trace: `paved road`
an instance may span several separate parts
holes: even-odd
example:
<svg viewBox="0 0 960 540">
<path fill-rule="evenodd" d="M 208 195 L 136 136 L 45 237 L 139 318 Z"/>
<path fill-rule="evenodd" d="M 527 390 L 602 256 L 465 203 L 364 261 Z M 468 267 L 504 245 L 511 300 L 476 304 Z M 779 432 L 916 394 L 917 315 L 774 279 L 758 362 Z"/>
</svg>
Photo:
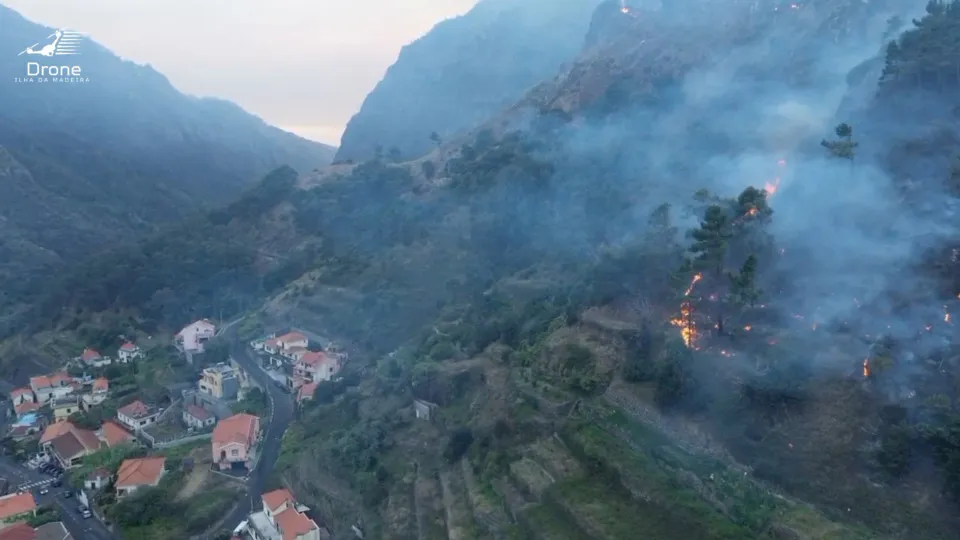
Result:
<svg viewBox="0 0 960 540">
<path fill-rule="evenodd" d="M 225 528 L 233 529 L 252 512 L 261 508 L 260 496 L 278 458 L 283 435 L 294 417 L 294 404 L 292 395 L 280 389 L 267 373 L 262 370 L 259 358 L 243 343 L 238 341 L 235 327 L 229 327 L 223 335 L 232 342 L 232 358 L 263 387 L 269 401 L 270 417 L 264 421 L 266 429 L 260 448 L 260 457 L 247 482 L 247 495 L 228 517 L 225 521 Z"/>
<path fill-rule="evenodd" d="M 38 505 L 53 505 L 58 509 L 62 521 L 75 540 L 119 540 L 119 536 L 112 533 L 95 517 L 85 519 L 76 511 L 80 503 L 75 497 L 63 498 L 65 487 L 51 488 L 48 495 L 38 495 L 38 488 L 34 487 L 33 492 Z M 10 481 L 10 489 L 13 493 L 20 484 L 30 484 L 49 481 L 51 477 L 22 466 L 7 456 L 1 456 L 0 461 L 0 474 Z"/>
</svg>

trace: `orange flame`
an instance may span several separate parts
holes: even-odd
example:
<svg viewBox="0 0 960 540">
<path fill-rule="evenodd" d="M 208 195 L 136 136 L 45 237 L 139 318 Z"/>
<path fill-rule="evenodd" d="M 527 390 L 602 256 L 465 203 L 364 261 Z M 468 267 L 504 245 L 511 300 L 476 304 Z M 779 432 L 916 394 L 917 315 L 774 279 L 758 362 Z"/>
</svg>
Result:
<svg viewBox="0 0 960 540">
<path fill-rule="evenodd" d="M 765 183 L 764 188 L 766 192 L 768 197 L 772 197 L 777 191 L 779 187 L 781 181 L 780 177 L 776 177 L 773 183 L 767 182 Z"/>
<path fill-rule="evenodd" d="M 692 316 L 693 312 L 691 304 L 686 300 L 681 304 L 680 311 L 680 316 L 669 321 L 675 326 L 678 326 L 681 330 L 681 336 L 684 343 L 688 348 L 696 349 L 697 329 Z"/>
<path fill-rule="evenodd" d="M 870 376 L 871 373 L 869 363 L 869 359 L 865 358 L 863 361 L 863 375 L 865 378 Z"/>
<path fill-rule="evenodd" d="M 692 280 L 689 286 L 686 290 L 683 296 L 689 296 L 692 292 L 693 289 L 697 282 L 699 282 L 702 278 L 702 273 L 698 273 L 693 276 Z"/>
</svg>

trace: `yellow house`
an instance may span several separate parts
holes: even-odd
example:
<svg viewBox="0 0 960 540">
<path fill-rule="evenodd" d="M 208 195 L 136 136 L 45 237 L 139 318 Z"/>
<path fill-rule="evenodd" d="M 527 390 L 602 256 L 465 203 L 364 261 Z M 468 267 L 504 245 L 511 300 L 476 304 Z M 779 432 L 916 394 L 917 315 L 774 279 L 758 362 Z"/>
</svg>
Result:
<svg viewBox="0 0 960 540">
<path fill-rule="evenodd" d="M 52 405 L 55 422 L 62 422 L 67 420 L 72 414 L 81 411 L 78 397 L 69 397 L 55 400 Z"/>
</svg>

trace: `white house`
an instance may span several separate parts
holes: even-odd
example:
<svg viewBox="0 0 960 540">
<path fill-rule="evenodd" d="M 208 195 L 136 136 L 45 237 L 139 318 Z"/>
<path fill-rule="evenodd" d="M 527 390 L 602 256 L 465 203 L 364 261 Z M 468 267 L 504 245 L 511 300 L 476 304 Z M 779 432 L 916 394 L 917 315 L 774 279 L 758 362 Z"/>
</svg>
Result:
<svg viewBox="0 0 960 540">
<path fill-rule="evenodd" d="M 117 410 L 117 419 L 124 425 L 134 431 L 138 431 L 156 422 L 159 415 L 160 411 L 148 406 L 141 401 L 138 400 L 122 407 Z"/>
<path fill-rule="evenodd" d="M 216 417 L 205 409 L 197 405 L 189 404 L 184 409 L 182 415 L 182 419 L 187 426 L 197 429 L 202 429 L 214 426 L 217 422 Z"/>
<path fill-rule="evenodd" d="M 33 391 L 38 403 L 43 404 L 55 399 L 63 398 L 69 395 L 74 391 L 73 380 L 69 375 L 63 372 L 59 372 L 46 376 L 39 376 L 30 378 L 30 387 Z"/>
<path fill-rule="evenodd" d="M 286 489 L 280 489 L 263 494 L 261 498 L 263 505 L 261 510 L 250 515 L 247 532 L 256 540 L 270 540 L 278 538 L 293 540 L 321 540 L 320 527 L 306 513 L 310 508 L 298 503 L 290 491 Z"/>
<path fill-rule="evenodd" d="M 118 358 L 121 363 L 126 363 L 142 356 L 141 349 L 135 344 L 131 342 L 125 342 L 118 350 Z"/>
<path fill-rule="evenodd" d="M 195 322 L 183 328 L 175 337 L 175 343 L 178 348 L 186 352 L 195 353 L 202 353 L 206 342 L 215 336 L 216 330 L 215 326 L 206 319 L 202 319 Z"/>
<path fill-rule="evenodd" d="M 340 368 L 340 360 L 339 355 L 329 355 L 323 352 L 307 352 L 294 364 L 294 378 L 298 378 L 312 382 L 317 382 L 331 380 Z"/>
<path fill-rule="evenodd" d="M 276 338 L 282 350 L 286 351 L 295 348 L 307 348 L 309 342 L 306 336 L 298 332 L 291 332 Z"/>
</svg>

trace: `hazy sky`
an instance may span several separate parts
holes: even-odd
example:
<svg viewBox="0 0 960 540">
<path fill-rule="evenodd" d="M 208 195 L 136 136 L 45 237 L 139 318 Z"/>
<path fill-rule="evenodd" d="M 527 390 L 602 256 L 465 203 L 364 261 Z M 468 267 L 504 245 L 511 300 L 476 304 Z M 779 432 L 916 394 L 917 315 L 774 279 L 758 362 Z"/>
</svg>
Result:
<svg viewBox="0 0 960 540">
<path fill-rule="evenodd" d="M 231 100 L 270 123 L 312 139 L 336 145 L 346 123 L 398 54 L 401 47 L 422 35 L 439 21 L 467 12 L 478 0 L 0 0 L 33 21 L 54 27 L 64 27 L 85 33 L 122 57 L 153 66 L 183 92 L 205 96 L 215 96 Z"/>
</svg>

